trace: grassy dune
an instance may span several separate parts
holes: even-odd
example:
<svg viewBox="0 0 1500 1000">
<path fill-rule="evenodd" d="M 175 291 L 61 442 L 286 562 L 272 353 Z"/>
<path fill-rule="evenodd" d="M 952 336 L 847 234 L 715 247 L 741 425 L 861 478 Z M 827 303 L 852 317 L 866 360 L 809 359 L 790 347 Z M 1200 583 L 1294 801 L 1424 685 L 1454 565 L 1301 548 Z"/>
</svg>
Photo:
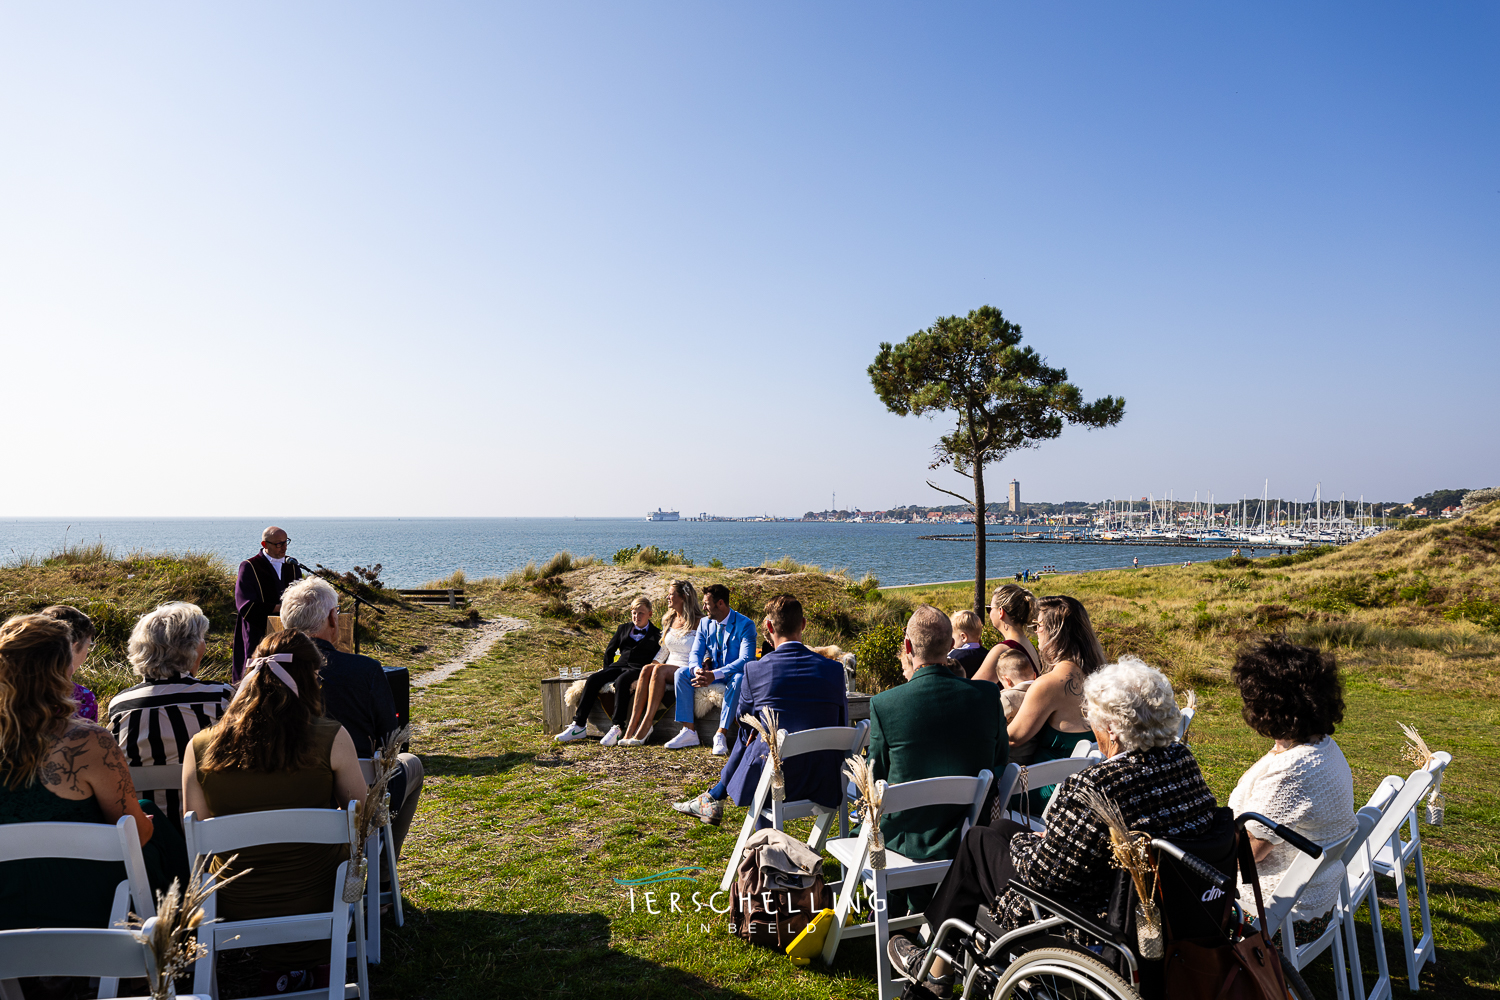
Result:
<svg viewBox="0 0 1500 1000">
<path fill-rule="evenodd" d="M 724 827 L 715 830 L 670 811 L 669 803 L 709 786 L 720 762 L 703 751 L 605 750 L 592 741 L 560 747 L 542 730 L 537 682 L 566 665 L 594 666 L 634 592 L 659 597 L 671 576 L 730 585 L 736 608 L 752 614 L 776 591 L 796 592 L 810 611 L 810 641 L 868 650 L 873 662 L 916 600 L 964 607 L 965 586 L 885 590 L 792 566 L 734 570 L 673 565 L 581 566 L 571 560 L 506 580 L 466 581 L 476 612 L 527 620 L 476 664 L 431 689 L 413 705 L 416 750 L 427 760 L 427 790 L 401 865 L 409 915 L 405 929 L 387 928 L 387 960 L 372 971 L 377 996 L 411 998 L 542 996 L 845 998 L 873 996 L 871 942 L 850 942 L 833 968 L 794 969 L 783 956 L 729 938 L 722 917 L 692 908 L 692 891 L 705 900 L 716 886 L 742 813 L 731 808 Z M 1385 773 L 1406 773 L 1397 721 L 1413 722 L 1435 748 L 1452 751 L 1447 826 L 1423 831 L 1441 964 L 1423 972 L 1422 987 L 1445 996 L 1493 995 L 1500 990 L 1500 794 L 1500 755 L 1495 741 L 1500 639 L 1488 610 L 1498 601 L 1499 504 L 1474 518 L 1381 538 L 1294 565 L 1267 560 L 1054 577 L 1036 589 L 1075 594 L 1089 606 L 1111 656 L 1133 651 L 1200 695 L 1193 746 L 1220 801 L 1267 745 L 1244 726 L 1226 673 L 1238 644 L 1276 629 L 1334 649 L 1347 675 L 1349 714 L 1337 737 L 1353 768 L 1361 801 Z M 376 655 L 422 667 L 463 641 L 452 616 L 389 602 Z M 0 569 L 0 611 L 96 592 L 61 564 Z M 706 869 L 696 883 L 677 883 L 685 912 L 651 913 L 615 881 L 694 864 Z M 150 589 L 98 562 L 93 574 L 130 609 L 176 594 L 165 570 Z M 1384 911 L 1397 995 L 1405 994 L 1399 927 Z M 1309 976 L 1320 995 L 1333 995 L 1327 958 Z M 875 688 L 890 680 L 862 662 L 862 683 Z M 228 627 L 210 610 L 221 643 Z"/>
</svg>

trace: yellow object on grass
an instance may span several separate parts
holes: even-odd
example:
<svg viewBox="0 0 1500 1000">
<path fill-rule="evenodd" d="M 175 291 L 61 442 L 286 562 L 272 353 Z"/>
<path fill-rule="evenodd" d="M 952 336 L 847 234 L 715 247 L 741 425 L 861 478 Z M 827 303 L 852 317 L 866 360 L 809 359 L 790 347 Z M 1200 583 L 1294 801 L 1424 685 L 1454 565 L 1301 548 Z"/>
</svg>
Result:
<svg viewBox="0 0 1500 1000">
<path fill-rule="evenodd" d="M 833 923 L 835 916 L 835 910 L 826 907 L 813 918 L 785 949 L 795 965 L 800 966 L 808 965 L 813 957 L 821 954 L 827 934 Z"/>
</svg>

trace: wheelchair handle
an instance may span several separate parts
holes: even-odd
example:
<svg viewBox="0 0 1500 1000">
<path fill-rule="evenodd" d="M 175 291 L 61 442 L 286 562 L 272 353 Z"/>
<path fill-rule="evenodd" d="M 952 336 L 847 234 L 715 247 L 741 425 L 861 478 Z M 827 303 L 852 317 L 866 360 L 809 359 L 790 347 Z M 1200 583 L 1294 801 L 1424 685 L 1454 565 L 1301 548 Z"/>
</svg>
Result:
<svg viewBox="0 0 1500 1000">
<path fill-rule="evenodd" d="M 1233 881 L 1231 877 L 1226 875 L 1195 856 L 1179 848 L 1168 841 L 1153 838 L 1151 844 L 1152 848 L 1170 855 L 1182 863 L 1190 870 L 1227 894 L 1232 891 Z"/>
<path fill-rule="evenodd" d="M 1261 814 L 1253 812 L 1247 812 L 1235 817 L 1236 827 L 1243 830 L 1246 822 L 1252 820 L 1272 829 L 1274 833 L 1301 851 L 1314 858 L 1320 857 L 1324 851 L 1318 845 L 1289 828 L 1273 821 Z"/>
</svg>

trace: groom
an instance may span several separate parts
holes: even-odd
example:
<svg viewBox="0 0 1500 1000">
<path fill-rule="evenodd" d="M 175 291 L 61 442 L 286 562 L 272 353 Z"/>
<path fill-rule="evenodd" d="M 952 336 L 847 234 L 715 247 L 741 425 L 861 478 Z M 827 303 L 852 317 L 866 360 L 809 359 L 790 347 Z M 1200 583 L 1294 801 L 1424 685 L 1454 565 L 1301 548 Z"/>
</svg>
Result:
<svg viewBox="0 0 1500 1000">
<path fill-rule="evenodd" d="M 723 703 L 718 730 L 713 739 L 713 755 L 728 755 L 727 732 L 729 722 L 734 719 L 738 691 L 747 663 L 755 658 L 756 626 L 752 621 L 729 607 L 729 590 L 721 584 L 714 584 L 705 589 L 703 597 L 704 615 L 694 636 L 687 666 L 677 669 L 674 679 L 675 718 L 684 728 L 664 746 L 669 749 L 681 749 L 701 745 L 695 726 L 693 689 L 715 683 L 724 684 Z M 713 669 L 706 669 L 702 666 L 705 655 L 712 657 Z"/>
</svg>

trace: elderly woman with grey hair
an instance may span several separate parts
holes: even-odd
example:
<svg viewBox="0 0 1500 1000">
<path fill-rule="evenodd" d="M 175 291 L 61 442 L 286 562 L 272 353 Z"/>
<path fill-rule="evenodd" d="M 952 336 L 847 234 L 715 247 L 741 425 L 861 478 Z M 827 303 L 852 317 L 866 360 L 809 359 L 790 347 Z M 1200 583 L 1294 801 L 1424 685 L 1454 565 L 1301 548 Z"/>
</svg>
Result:
<svg viewBox="0 0 1500 1000">
<path fill-rule="evenodd" d="M 139 618 L 128 641 L 128 661 L 144 681 L 117 694 L 108 704 L 109 727 L 131 766 L 179 764 L 190 738 L 219 719 L 234 692 L 229 684 L 196 677 L 205 653 L 209 621 L 197 605 L 175 601 L 161 606 Z M 182 813 L 180 789 L 167 789 L 150 793 L 159 808 L 180 825 Z"/>
<path fill-rule="evenodd" d="M 1203 836 L 1213 824 L 1216 803 L 1188 746 L 1176 741 L 1180 715 L 1167 677 L 1136 658 L 1127 656 L 1090 674 L 1083 682 L 1083 713 L 1106 759 L 1073 775 L 1057 786 L 1042 835 L 1009 820 L 970 830 L 924 915 L 933 928 L 952 916 L 972 923 L 980 906 L 989 906 L 996 923 L 1007 932 L 1034 919 L 1029 901 L 1008 884 L 1014 878 L 1088 916 L 1107 908 L 1114 870 L 1107 827 L 1083 800 L 1090 789 L 1119 807 L 1129 828 L 1159 837 Z M 893 937 L 888 948 L 894 969 L 910 978 L 918 966 L 924 949 L 904 937 Z M 933 969 L 940 983 L 946 971 L 940 964 Z"/>
</svg>

